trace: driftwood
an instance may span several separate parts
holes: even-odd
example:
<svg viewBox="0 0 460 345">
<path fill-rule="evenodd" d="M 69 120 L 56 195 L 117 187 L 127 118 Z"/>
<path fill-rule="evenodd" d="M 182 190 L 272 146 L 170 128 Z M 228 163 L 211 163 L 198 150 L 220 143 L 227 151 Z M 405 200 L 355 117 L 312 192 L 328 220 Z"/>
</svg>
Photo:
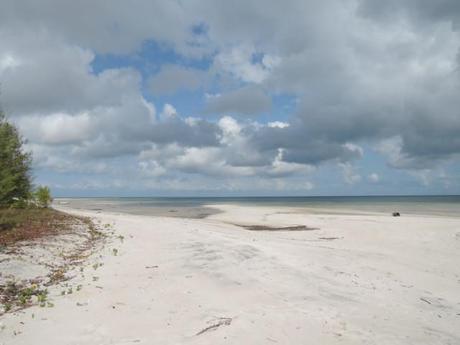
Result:
<svg viewBox="0 0 460 345">
<path fill-rule="evenodd" d="M 429 304 L 432 304 L 430 301 L 424 298 L 420 298 L 420 300 L 425 302 Z"/>
<path fill-rule="evenodd" d="M 232 318 L 219 318 L 217 322 L 205 328 L 197 333 L 196 336 L 198 336 L 202 334 L 207 332 L 216 330 L 219 327 L 224 325 L 227 326 L 231 324 L 232 320 Z"/>
</svg>

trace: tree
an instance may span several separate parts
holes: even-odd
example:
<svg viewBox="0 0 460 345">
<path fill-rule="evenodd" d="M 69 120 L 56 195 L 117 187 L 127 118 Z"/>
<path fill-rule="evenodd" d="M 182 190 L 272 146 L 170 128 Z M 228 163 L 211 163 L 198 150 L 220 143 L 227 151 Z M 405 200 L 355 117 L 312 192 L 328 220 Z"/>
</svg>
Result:
<svg viewBox="0 0 460 345">
<path fill-rule="evenodd" d="M 37 204 L 41 207 L 47 208 L 49 206 L 52 201 L 51 193 L 49 187 L 45 186 L 39 186 L 36 190 L 34 194 L 35 198 Z"/>
<path fill-rule="evenodd" d="M 0 207 L 10 206 L 16 202 L 23 202 L 30 198 L 32 185 L 31 180 L 31 157 L 30 153 L 25 152 L 23 148 L 24 142 L 15 126 L 8 122 L 4 114 L 0 110 Z"/>
</svg>

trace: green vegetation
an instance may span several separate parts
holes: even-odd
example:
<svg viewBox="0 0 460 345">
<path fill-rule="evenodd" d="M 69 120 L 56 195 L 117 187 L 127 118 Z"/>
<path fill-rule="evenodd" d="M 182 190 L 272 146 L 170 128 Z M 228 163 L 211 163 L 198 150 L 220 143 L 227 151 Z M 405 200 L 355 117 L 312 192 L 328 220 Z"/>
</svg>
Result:
<svg viewBox="0 0 460 345">
<path fill-rule="evenodd" d="M 25 142 L 14 125 L 8 122 L 4 114 L 0 110 L 0 208 L 24 208 L 33 206 L 37 206 L 45 208 L 49 206 L 52 201 L 51 193 L 49 187 L 45 186 L 39 186 L 34 192 L 32 186 L 31 167 L 32 159 L 31 154 L 24 150 L 23 146 Z"/>
<path fill-rule="evenodd" d="M 48 298 L 47 286 L 54 285 L 71 278 L 65 274 L 70 270 L 82 264 L 84 259 L 91 255 L 99 242 L 106 236 L 90 219 L 74 216 L 49 208 L 52 201 L 50 189 L 46 186 L 39 186 L 34 190 L 32 185 L 31 168 L 31 155 L 24 150 L 24 141 L 15 126 L 9 122 L 0 110 L 0 251 L 4 252 L 12 257 L 21 259 L 23 246 L 39 246 L 44 242 L 32 240 L 52 235 L 69 234 L 78 238 L 78 243 L 57 254 L 50 252 L 51 257 L 48 262 L 41 262 L 43 257 L 39 257 L 39 265 L 46 266 L 49 272 L 46 277 L 42 276 L 19 280 L 12 276 L 10 281 L 0 283 L 0 315 L 35 305 L 42 307 L 51 307 L 55 306 Z M 71 286 L 62 292 L 69 295 L 75 292 Z M 83 285 L 78 285 L 75 291 L 80 291 Z M 99 278 L 93 277 L 94 282 Z"/>
<path fill-rule="evenodd" d="M 48 208 L 29 207 L 24 209 L 8 208 L 0 208 L 0 246 L 7 245 L 23 240 L 30 240 L 48 235 L 58 234 L 63 232 L 76 222 L 74 217 L 64 213 Z"/>
<path fill-rule="evenodd" d="M 40 286 L 34 283 L 29 285 L 25 285 L 19 282 L 9 281 L 4 285 L 0 286 L 0 308 L 0 312 L 2 308 L 4 313 L 10 311 L 14 306 L 22 308 L 32 305 L 36 303 L 43 307 L 51 304 L 48 300 L 48 293 L 47 289 L 40 288 Z"/>
<path fill-rule="evenodd" d="M 23 147 L 24 142 L 15 126 L 9 123 L 2 112 L 0 110 L 0 207 L 11 206 L 17 204 L 20 206 L 26 205 L 31 196 L 31 157 L 30 153 L 24 152 Z"/>
<path fill-rule="evenodd" d="M 45 186 L 39 186 L 34 192 L 33 189 L 31 171 L 32 158 L 30 153 L 26 152 L 23 147 L 25 142 L 19 133 L 16 127 L 8 121 L 4 114 L 0 110 L 0 245 L 8 242 L 15 238 L 19 239 L 30 239 L 46 232 L 53 231 L 53 224 L 57 218 L 64 216 L 55 212 L 44 210 L 49 206 L 52 201 L 51 193 L 49 188 Z M 11 233 L 12 229 L 16 233 Z"/>
<path fill-rule="evenodd" d="M 49 187 L 45 186 L 39 186 L 36 190 L 34 194 L 36 202 L 40 207 L 47 208 L 50 204 L 52 201 L 51 193 Z"/>
<path fill-rule="evenodd" d="M 79 268 L 82 273 L 86 258 L 94 253 L 106 236 L 90 219 L 71 215 L 49 208 L 28 207 L 23 209 L 11 208 L 0 208 L 0 218 L 12 220 L 9 228 L 0 229 L 0 251 L 4 251 L 9 257 L 15 260 L 21 260 L 26 257 L 25 265 L 36 265 L 28 258 L 36 258 L 38 264 L 46 269 L 47 274 L 38 276 L 33 272 L 27 278 L 21 277 L 9 276 L 7 281 L 0 282 L 0 316 L 5 313 L 19 310 L 34 305 L 38 305 L 42 307 L 53 307 L 53 303 L 48 299 L 47 287 L 65 282 L 73 277 L 67 274 Z M 63 240 L 66 244 L 69 238 L 61 239 L 53 236 L 62 234 L 71 235 L 73 240 L 59 251 L 47 248 L 45 244 Z M 72 294 L 79 291 L 83 288 L 82 284 L 73 287 L 65 283 L 65 289 L 61 295 Z M 33 251 L 23 252 L 23 248 L 39 248 L 49 251 L 48 255 L 38 254 L 30 256 Z M 41 241 L 32 241 L 39 237 Z M 44 236 L 52 236 L 47 240 Z M 98 268 L 103 263 L 97 263 Z M 97 281 L 97 277 L 92 280 Z"/>
</svg>

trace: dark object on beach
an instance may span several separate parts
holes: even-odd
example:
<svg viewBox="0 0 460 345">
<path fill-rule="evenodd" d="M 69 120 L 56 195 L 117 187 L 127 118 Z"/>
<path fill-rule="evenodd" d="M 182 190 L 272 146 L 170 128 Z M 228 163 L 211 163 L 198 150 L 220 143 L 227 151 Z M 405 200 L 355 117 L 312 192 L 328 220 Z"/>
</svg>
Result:
<svg viewBox="0 0 460 345">
<path fill-rule="evenodd" d="M 198 336 L 204 333 L 215 330 L 221 326 L 228 326 L 231 324 L 232 320 L 232 318 L 227 318 L 223 317 L 225 318 L 219 318 L 216 323 L 213 324 L 203 329 L 197 333 L 196 332 L 196 336 Z"/>
<path fill-rule="evenodd" d="M 394 217 L 399 217 L 400 215 L 400 213 L 398 212 L 393 212 L 392 215 Z"/>
<path fill-rule="evenodd" d="M 432 304 L 430 301 L 425 298 L 422 298 L 421 296 L 420 300 L 426 303 L 431 304 Z"/>
<path fill-rule="evenodd" d="M 304 225 L 293 226 L 281 227 L 273 227 L 262 225 L 238 225 L 248 230 L 255 231 L 306 231 L 319 230 L 318 228 L 308 227 Z"/>
</svg>

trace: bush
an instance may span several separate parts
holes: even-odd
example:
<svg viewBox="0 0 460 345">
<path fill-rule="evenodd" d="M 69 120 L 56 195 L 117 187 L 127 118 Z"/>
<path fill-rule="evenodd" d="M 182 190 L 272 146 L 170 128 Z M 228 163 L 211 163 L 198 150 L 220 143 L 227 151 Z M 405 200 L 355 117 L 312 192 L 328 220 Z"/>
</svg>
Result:
<svg viewBox="0 0 460 345">
<path fill-rule="evenodd" d="M 52 201 L 51 193 L 49 187 L 45 186 L 39 186 L 36 190 L 34 194 L 37 205 L 41 207 L 47 208 L 50 204 Z"/>
</svg>

